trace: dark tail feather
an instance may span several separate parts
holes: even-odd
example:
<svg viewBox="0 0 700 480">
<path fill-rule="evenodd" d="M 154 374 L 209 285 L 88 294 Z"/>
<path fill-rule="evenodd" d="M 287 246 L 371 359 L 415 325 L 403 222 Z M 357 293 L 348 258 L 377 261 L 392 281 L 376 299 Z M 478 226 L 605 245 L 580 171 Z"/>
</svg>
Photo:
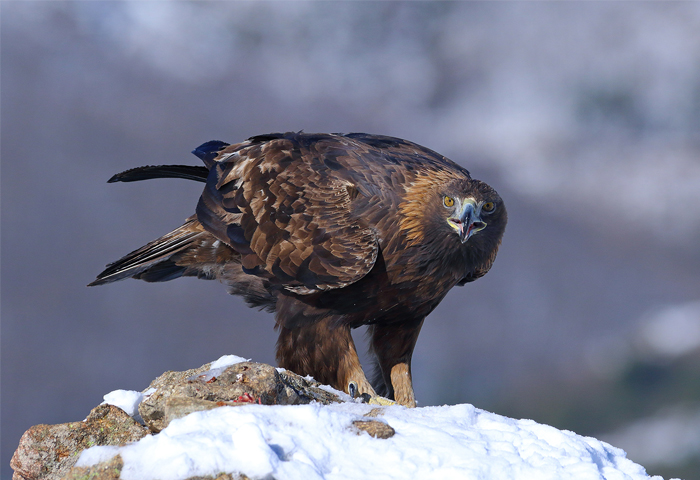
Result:
<svg viewBox="0 0 700 480">
<path fill-rule="evenodd" d="M 175 165 L 162 165 L 158 166 L 146 166 L 134 168 L 125 171 L 114 175 L 108 181 L 108 183 L 121 182 L 131 182 L 157 178 L 180 178 L 198 181 L 202 182 L 206 182 L 209 171 L 206 167 L 197 166 Z"/>
<path fill-rule="evenodd" d="M 89 286 L 100 285 L 132 277 L 151 282 L 165 281 L 173 279 L 186 274 L 187 267 L 177 265 L 168 260 L 175 254 L 191 246 L 196 238 L 206 233 L 193 228 L 193 219 L 179 228 L 167 234 L 128 254 L 122 258 L 108 265 Z"/>
<path fill-rule="evenodd" d="M 222 149 L 226 148 L 229 144 L 221 141 L 213 140 L 201 145 L 191 152 L 205 163 L 205 167 L 198 166 L 176 165 L 145 166 L 130 169 L 120 173 L 116 174 L 109 179 L 107 183 L 122 182 L 131 182 L 157 178 L 179 178 L 192 180 L 206 182 L 208 176 L 209 170 L 214 164 L 214 160 Z"/>
</svg>

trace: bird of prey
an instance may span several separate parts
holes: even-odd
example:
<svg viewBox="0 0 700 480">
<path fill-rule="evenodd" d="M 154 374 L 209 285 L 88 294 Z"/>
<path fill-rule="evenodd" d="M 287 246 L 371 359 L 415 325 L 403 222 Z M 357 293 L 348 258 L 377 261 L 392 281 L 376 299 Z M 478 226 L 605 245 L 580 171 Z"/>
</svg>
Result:
<svg viewBox="0 0 700 480">
<path fill-rule="evenodd" d="M 182 226 L 108 265 L 91 285 L 99 285 L 130 277 L 156 283 L 184 276 L 221 280 L 232 294 L 241 295 L 249 305 L 274 312 L 279 336 L 275 352 L 279 366 L 366 399 L 380 395 L 410 407 L 416 406 L 411 376 L 411 358 L 423 321 L 453 287 L 476 280 L 488 272 L 495 259 L 507 221 L 505 205 L 493 187 L 472 178 L 467 170 L 428 148 L 398 138 L 366 134 L 309 134 L 301 132 L 254 136 L 236 145 L 211 140 L 192 151 L 205 166 L 168 165 L 139 167 L 115 175 L 108 182 L 126 182 L 163 177 L 192 179 L 206 183 L 195 212 Z M 377 363 L 372 385 L 366 378 L 358 358 L 350 330 L 367 324 L 371 349 Z"/>
</svg>

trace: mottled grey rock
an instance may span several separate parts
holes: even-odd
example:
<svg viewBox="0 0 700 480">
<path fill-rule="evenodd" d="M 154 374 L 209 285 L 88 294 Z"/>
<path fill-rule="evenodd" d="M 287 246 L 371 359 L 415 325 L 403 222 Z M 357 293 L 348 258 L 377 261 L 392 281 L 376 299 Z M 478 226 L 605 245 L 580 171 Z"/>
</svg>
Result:
<svg viewBox="0 0 700 480">
<path fill-rule="evenodd" d="M 219 401 L 217 402 L 187 397 L 170 397 L 165 400 L 164 418 L 163 423 L 167 425 L 173 420 L 177 419 L 198 411 L 209 410 L 223 406 L 244 406 L 248 403 L 240 403 Z"/>
<path fill-rule="evenodd" d="M 242 362 L 225 368 L 209 369 L 209 364 L 197 369 L 184 372 L 168 372 L 154 381 L 144 393 L 151 392 L 139 406 L 139 413 L 152 432 L 158 432 L 167 426 L 170 421 L 193 411 L 214 408 L 214 406 L 255 404 L 270 405 L 291 405 L 306 404 L 316 401 L 324 404 L 337 403 L 341 401 L 338 396 L 320 388 L 320 384 L 306 379 L 289 371 L 280 371 L 269 365 L 251 362 Z M 212 403 L 206 403 L 173 399 L 194 399 Z"/>
<path fill-rule="evenodd" d="M 112 405 L 101 405 L 93 409 L 85 421 L 53 425 L 37 425 L 32 427 L 21 437 L 19 445 L 11 460 L 11 466 L 14 471 L 13 480 L 57 480 L 63 478 L 75 463 L 83 450 L 96 445 L 123 445 L 146 436 L 149 432 L 122 410 Z"/>
</svg>

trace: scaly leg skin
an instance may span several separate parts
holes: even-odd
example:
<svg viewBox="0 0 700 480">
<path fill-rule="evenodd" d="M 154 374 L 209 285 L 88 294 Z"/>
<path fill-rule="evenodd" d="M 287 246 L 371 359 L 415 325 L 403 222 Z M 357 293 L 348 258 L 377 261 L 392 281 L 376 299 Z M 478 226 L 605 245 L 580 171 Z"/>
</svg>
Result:
<svg viewBox="0 0 700 480">
<path fill-rule="evenodd" d="M 416 321 L 391 324 L 378 324 L 373 326 L 371 331 L 372 339 L 372 349 L 376 356 L 381 374 L 381 379 L 385 384 L 388 398 L 393 398 L 397 403 L 413 409 L 416 405 L 412 382 L 410 363 L 412 355 L 423 320 Z"/>
<path fill-rule="evenodd" d="M 394 392 L 394 398 L 397 403 L 411 408 L 415 408 L 416 404 L 414 392 L 412 385 L 412 379 L 410 369 L 410 364 L 406 363 L 400 363 L 395 365 L 391 368 L 390 377 Z"/>
</svg>

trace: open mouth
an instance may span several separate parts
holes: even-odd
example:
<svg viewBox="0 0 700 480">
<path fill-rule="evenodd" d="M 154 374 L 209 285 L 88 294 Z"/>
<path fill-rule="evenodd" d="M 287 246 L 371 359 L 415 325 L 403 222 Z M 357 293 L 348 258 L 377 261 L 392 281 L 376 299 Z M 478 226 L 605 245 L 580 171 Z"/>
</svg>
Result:
<svg viewBox="0 0 700 480">
<path fill-rule="evenodd" d="M 460 219 L 456 218 L 451 218 L 450 221 L 458 232 L 463 243 L 467 241 L 473 234 L 485 228 L 487 223 L 480 221 L 471 222 L 467 224 Z"/>
</svg>

